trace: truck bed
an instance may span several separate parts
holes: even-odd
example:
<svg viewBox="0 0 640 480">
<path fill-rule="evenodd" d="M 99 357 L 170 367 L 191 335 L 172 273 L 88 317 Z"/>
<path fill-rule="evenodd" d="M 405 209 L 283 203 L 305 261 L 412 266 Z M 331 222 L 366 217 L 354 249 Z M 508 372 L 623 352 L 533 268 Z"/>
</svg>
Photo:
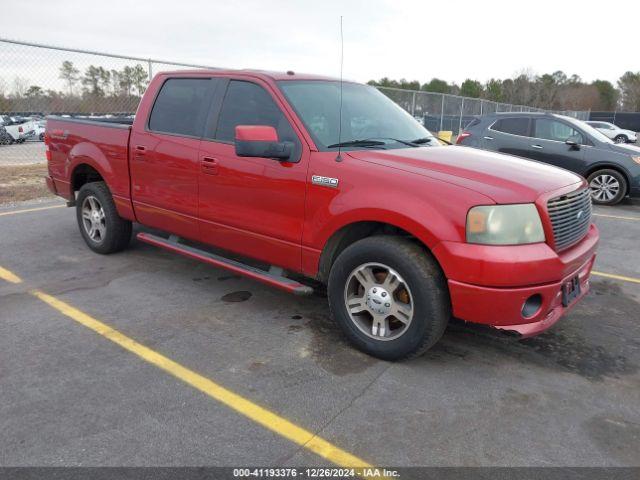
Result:
<svg viewBox="0 0 640 480">
<path fill-rule="evenodd" d="M 127 205 L 130 211 L 130 190 L 128 160 L 131 119 L 85 119 L 49 116 L 46 124 L 49 177 L 57 193 L 68 200 L 73 200 L 73 181 L 79 175 L 91 175 L 91 171 L 87 172 L 87 167 L 75 168 L 81 164 L 92 167 L 97 171 L 102 172 L 114 198 L 119 211 Z"/>
</svg>

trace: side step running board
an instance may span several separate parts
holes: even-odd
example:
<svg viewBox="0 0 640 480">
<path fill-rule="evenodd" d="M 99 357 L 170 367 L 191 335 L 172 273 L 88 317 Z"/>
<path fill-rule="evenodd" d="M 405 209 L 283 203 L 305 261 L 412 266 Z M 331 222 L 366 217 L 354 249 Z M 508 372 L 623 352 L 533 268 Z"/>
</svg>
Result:
<svg viewBox="0 0 640 480">
<path fill-rule="evenodd" d="M 296 281 L 273 272 L 278 272 L 279 269 L 272 268 L 271 272 L 256 268 L 206 251 L 182 244 L 178 242 L 177 237 L 172 236 L 168 239 L 151 234 L 142 232 L 137 234 L 137 239 L 141 241 L 193 259 L 198 260 L 211 265 L 229 270 L 236 273 L 300 296 L 309 295 L 313 293 L 313 289 Z"/>
</svg>

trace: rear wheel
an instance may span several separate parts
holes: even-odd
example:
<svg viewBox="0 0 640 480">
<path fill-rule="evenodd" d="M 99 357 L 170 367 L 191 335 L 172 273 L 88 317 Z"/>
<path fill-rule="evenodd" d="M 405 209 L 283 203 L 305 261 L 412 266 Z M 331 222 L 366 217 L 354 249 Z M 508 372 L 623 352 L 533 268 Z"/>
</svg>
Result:
<svg viewBox="0 0 640 480">
<path fill-rule="evenodd" d="M 588 176 L 588 180 L 592 199 L 595 204 L 608 205 L 614 205 L 620 202 L 625 197 L 627 190 L 627 184 L 623 175 L 616 170 L 608 169 L 603 169 L 595 172 Z"/>
<path fill-rule="evenodd" d="M 132 231 L 132 223 L 119 216 L 109 190 L 104 182 L 91 182 L 82 186 L 78 194 L 76 202 L 76 212 L 78 224 L 82 235 L 89 248 L 98 253 L 103 254 L 113 253 L 125 249 L 130 240 Z"/>
<path fill-rule="evenodd" d="M 401 237 L 380 236 L 363 239 L 353 244 L 340 254 L 331 269 L 328 287 L 329 304 L 334 319 L 351 342 L 362 351 L 379 358 L 393 360 L 417 356 L 425 352 L 441 338 L 451 314 L 448 289 L 443 275 L 435 261 L 418 245 Z"/>
</svg>

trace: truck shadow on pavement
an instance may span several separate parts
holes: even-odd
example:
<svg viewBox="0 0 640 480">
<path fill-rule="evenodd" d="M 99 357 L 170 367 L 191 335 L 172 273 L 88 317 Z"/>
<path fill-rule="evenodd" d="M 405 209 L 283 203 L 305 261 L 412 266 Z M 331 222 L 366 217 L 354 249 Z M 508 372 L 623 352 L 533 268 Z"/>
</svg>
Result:
<svg viewBox="0 0 640 480">
<path fill-rule="evenodd" d="M 640 358 L 640 327 L 637 321 L 640 303 L 623 291 L 619 284 L 611 281 L 592 280 L 592 292 L 565 317 L 549 331 L 532 338 L 520 339 L 491 328 L 452 319 L 442 339 L 422 357 L 406 363 L 437 362 L 448 363 L 456 360 L 491 361 L 490 356 L 506 356 L 519 362 L 557 371 L 573 373 L 591 381 L 600 381 L 607 377 L 617 378 L 638 373 Z M 302 322 L 289 326 L 291 334 L 307 328 L 312 334 L 310 351 L 321 367 L 338 375 L 357 373 L 380 361 L 356 351 L 343 338 L 338 328 L 329 318 L 323 294 L 319 293 L 314 300 L 317 306 L 305 315 Z"/>
<path fill-rule="evenodd" d="M 529 339 L 520 339 L 481 325 L 469 324 L 455 319 L 451 321 L 442 339 L 422 357 L 403 363 L 417 365 L 423 362 L 448 364 L 458 361 L 484 362 L 490 365 L 503 364 L 501 360 L 507 357 L 524 365 L 528 364 L 555 371 L 572 373 L 591 381 L 602 381 L 605 377 L 614 378 L 637 374 L 640 362 L 640 303 L 624 291 L 618 282 L 592 278 L 592 291 L 578 305 L 547 332 Z M 311 298 L 294 298 L 282 293 L 282 302 L 290 303 L 289 315 L 282 325 L 285 335 L 311 335 L 305 354 L 311 357 L 320 368 L 335 375 L 341 376 L 359 373 L 383 362 L 358 351 L 349 344 L 329 316 L 325 289 L 319 285 L 314 285 L 315 293 Z M 241 304 L 247 301 L 259 301 L 262 296 L 250 291 L 253 282 L 246 282 L 236 275 L 221 271 L 213 271 L 204 275 L 198 274 L 191 279 L 196 283 L 233 283 L 233 287 L 219 299 L 228 304 Z M 148 260 L 153 264 L 176 261 L 172 254 L 159 254 L 134 242 L 133 250 L 146 259 L 148 251 L 155 255 Z"/>
<path fill-rule="evenodd" d="M 638 315 L 640 304 L 628 295 L 614 282 L 598 280 L 592 283 L 592 292 L 572 311 L 550 330 L 532 338 L 519 339 L 490 328 L 454 320 L 450 323 L 441 341 L 426 354 L 423 361 L 446 361 L 451 358 L 468 359 L 482 355 L 488 351 L 514 358 L 523 363 L 531 363 L 545 368 L 573 373 L 590 380 L 601 380 L 605 377 L 617 378 L 637 373 L 640 354 Z"/>
</svg>

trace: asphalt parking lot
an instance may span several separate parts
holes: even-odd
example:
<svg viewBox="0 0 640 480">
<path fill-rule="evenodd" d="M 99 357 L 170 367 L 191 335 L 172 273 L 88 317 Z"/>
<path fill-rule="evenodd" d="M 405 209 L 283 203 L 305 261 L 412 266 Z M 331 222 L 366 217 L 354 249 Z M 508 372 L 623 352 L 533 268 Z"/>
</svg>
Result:
<svg viewBox="0 0 640 480">
<path fill-rule="evenodd" d="M 349 348 L 329 319 L 326 300 L 321 294 L 301 299 L 135 241 L 126 252 L 109 256 L 97 256 L 85 246 L 77 229 L 74 212 L 55 201 L 0 210 L 0 308 L 0 466 L 161 466 L 329 465 L 353 458 L 379 466 L 639 466 L 640 454 L 640 203 L 595 209 L 602 238 L 595 270 L 604 274 L 592 277 L 592 293 L 550 331 L 533 339 L 519 341 L 488 330 L 453 322 L 437 346 L 417 360 L 393 364 L 376 360 Z"/>
</svg>

